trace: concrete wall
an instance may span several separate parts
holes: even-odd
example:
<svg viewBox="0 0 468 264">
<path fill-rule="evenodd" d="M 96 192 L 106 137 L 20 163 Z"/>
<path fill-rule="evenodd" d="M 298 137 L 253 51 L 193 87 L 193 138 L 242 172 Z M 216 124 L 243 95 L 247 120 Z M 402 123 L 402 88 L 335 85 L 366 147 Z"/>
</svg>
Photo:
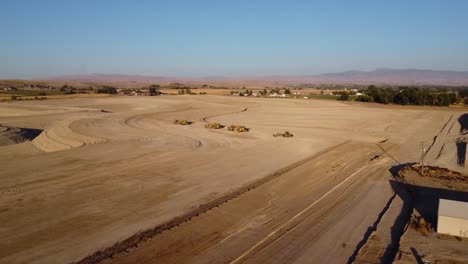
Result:
<svg viewBox="0 0 468 264">
<path fill-rule="evenodd" d="M 453 236 L 468 237 L 468 219 L 464 219 L 446 216 L 439 215 L 438 220 L 438 228 L 437 232 L 439 233 L 453 235 Z"/>
</svg>

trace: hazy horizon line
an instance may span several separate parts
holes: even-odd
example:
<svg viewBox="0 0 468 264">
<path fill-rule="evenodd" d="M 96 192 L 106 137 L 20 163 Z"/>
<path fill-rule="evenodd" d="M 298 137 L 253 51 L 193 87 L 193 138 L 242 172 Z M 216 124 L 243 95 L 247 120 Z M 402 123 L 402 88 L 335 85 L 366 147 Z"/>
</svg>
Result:
<svg viewBox="0 0 468 264">
<path fill-rule="evenodd" d="M 354 73 L 370 73 L 380 71 L 416 71 L 456 73 L 468 73 L 468 70 L 448 70 L 425 68 L 401 68 L 379 67 L 369 70 L 357 70 L 353 69 L 341 71 L 334 71 L 318 73 L 304 74 L 256 74 L 234 75 L 201 75 L 197 76 L 183 75 L 166 75 L 134 73 L 102 73 L 98 72 L 90 73 L 74 73 L 58 75 L 53 75 L 42 77 L 18 78 L 1 78 L 4 80 L 45 80 L 69 77 L 88 76 L 93 76 L 91 75 L 100 76 L 110 75 L 119 76 L 128 76 L 151 77 L 173 79 L 200 79 L 221 78 L 225 79 L 242 78 L 274 77 L 306 77 L 326 75 L 331 74 Z"/>
</svg>

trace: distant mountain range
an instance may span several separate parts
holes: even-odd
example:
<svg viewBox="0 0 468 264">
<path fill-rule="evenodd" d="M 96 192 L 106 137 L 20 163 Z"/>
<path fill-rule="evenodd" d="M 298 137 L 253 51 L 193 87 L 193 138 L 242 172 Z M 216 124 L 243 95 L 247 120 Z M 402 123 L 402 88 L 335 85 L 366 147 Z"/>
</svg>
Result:
<svg viewBox="0 0 468 264">
<path fill-rule="evenodd" d="M 131 75 L 124 74 L 83 74 L 79 75 L 66 75 L 44 79 L 50 81 L 69 81 L 92 82 L 134 82 L 139 83 L 160 82 L 170 82 L 176 80 L 177 78 L 162 77 L 156 76 Z"/>
<path fill-rule="evenodd" d="M 219 83 L 241 85 L 298 84 L 354 84 L 367 85 L 371 84 L 404 85 L 442 85 L 457 86 L 468 85 L 468 72 L 454 71 L 443 71 L 410 69 L 378 69 L 371 71 L 351 71 L 313 75 L 291 76 L 284 75 L 248 77 L 215 77 L 193 78 L 164 77 L 160 76 L 125 75 L 117 74 L 97 74 L 75 75 L 61 76 L 53 78 L 48 78 L 49 81 L 74 81 L 85 82 L 108 83 L 169 83 L 173 82 L 190 83 L 204 83 L 208 84 Z"/>
</svg>

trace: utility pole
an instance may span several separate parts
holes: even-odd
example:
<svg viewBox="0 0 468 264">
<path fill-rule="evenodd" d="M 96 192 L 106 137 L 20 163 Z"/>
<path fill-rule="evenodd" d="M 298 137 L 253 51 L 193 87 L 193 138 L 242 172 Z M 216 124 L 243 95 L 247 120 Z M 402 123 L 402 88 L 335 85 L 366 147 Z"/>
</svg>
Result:
<svg viewBox="0 0 468 264">
<path fill-rule="evenodd" d="M 425 153 L 426 151 L 424 146 L 424 142 L 422 142 L 420 143 L 421 149 L 421 176 L 424 176 L 424 161 Z"/>
</svg>

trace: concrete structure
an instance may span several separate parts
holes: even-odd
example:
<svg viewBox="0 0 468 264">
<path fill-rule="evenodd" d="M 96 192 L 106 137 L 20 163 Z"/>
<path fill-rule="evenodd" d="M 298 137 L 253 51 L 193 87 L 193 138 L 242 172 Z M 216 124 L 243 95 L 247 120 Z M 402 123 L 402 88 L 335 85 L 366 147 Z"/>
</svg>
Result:
<svg viewBox="0 0 468 264">
<path fill-rule="evenodd" d="M 463 237 L 468 237 L 468 203 L 453 200 L 439 199 L 438 221 L 437 232 L 439 233 Z"/>
</svg>

